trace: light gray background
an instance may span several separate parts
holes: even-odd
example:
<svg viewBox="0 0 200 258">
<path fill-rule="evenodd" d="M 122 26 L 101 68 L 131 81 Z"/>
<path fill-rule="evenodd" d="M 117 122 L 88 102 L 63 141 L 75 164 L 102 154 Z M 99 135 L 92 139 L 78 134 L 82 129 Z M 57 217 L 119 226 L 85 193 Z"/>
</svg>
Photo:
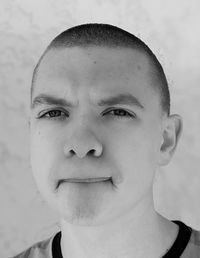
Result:
<svg viewBox="0 0 200 258">
<path fill-rule="evenodd" d="M 49 208 L 41 198 L 32 179 L 29 157 L 29 130 L 28 126 L 29 104 L 29 92 L 32 73 L 35 64 L 48 43 L 60 32 L 70 27 L 81 23 L 92 22 L 110 23 L 121 27 L 140 37 L 147 43 L 157 56 L 164 67 L 170 86 L 172 102 L 172 113 L 178 113 L 183 117 L 184 125 L 184 131 L 176 153 L 170 165 L 156 172 L 154 188 L 155 209 L 169 219 L 179 219 L 194 228 L 200 230 L 200 207 L 199 203 L 200 189 L 200 117 L 199 113 L 200 105 L 200 2 L 196 0 L 154 0 L 66 0 L 0 0 L 0 7 L 0 257 L 8 257 L 26 248 L 32 243 L 45 238 L 59 230 L 57 214 Z"/>
</svg>

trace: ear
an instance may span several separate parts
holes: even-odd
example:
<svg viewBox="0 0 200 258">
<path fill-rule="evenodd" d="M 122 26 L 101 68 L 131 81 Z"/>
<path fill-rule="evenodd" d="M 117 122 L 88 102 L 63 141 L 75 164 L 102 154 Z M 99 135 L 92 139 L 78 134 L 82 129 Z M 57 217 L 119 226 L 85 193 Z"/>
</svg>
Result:
<svg viewBox="0 0 200 258">
<path fill-rule="evenodd" d="M 167 165 L 170 161 L 174 153 L 177 146 L 178 141 L 180 137 L 182 130 L 182 118 L 178 115 L 171 115 L 167 117 L 166 117 L 163 122 L 162 133 L 162 141 L 160 149 L 160 156 L 159 165 Z"/>
</svg>

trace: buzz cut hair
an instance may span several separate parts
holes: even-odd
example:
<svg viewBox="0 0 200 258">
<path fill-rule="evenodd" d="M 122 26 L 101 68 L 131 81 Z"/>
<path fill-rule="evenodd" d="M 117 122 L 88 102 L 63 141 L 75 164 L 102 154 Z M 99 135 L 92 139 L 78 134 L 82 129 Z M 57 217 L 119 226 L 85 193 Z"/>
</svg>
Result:
<svg viewBox="0 0 200 258">
<path fill-rule="evenodd" d="M 34 86 L 36 80 L 39 67 L 42 60 L 48 51 L 52 49 L 57 49 L 77 47 L 85 48 L 92 47 L 98 47 L 117 48 L 121 49 L 125 48 L 137 50 L 145 54 L 149 59 L 151 66 L 151 73 L 156 83 L 153 85 L 155 89 L 159 91 L 160 95 L 160 101 L 162 112 L 168 115 L 170 114 L 170 96 L 168 84 L 164 71 L 160 63 L 155 55 L 147 45 L 140 39 L 134 35 L 118 27 L 109 24 L 95 23 L 88 23 L 72 27 L 64 31 L 55 37 L 50 43 L 40 58 L 34 69 L 32 78 L 31 89 L 31 100 Z"/>
</svg>

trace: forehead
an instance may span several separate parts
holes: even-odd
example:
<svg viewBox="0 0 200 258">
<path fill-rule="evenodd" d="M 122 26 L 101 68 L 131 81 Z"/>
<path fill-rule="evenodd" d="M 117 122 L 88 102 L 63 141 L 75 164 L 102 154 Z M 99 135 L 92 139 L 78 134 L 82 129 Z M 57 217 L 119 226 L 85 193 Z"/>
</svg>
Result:
<svg viewBox="0 0 200 258">
<path fill-rule="evenodd" d="M 65 48 L 53 49 L 47 52 L 40 65 L 40 76 L 45 75 L 52 77 L 59 76 L 63 77 L 68 76 L 69 78 L 69 72 L 73 74 L 76 72 L 77 76 L 81 72 L 85 73 L 88 71 L 91 77 L 98 75 L 116 73 L 118 74 L 120 69 L 122 72 L 118 75 L 126 74 L 134 72 L 135 75 L 147 74 L 150 68 L 149 61 L 145 54 L 140 52 L 142 51 L 125 48 L 117 48 L 95 47 L 82 48 L 78 47 L 74 47 L 70 48 Z"/>
<path fill-rule="evenodd" d="M 148 59 L 145 54 L 141 53 L 140 51 L 126 48 L 115 48 L 93 47 L 84 48 L 76 47 L 71 48 L 55 49 L 50 50 L 44 57 L 39 67 L 34 91 L 34 95 L 41 93 L 51 93 L 59 96 L 76 94 L 78 90 L 83 90 L 87 92 L 92 92 L 97 95 L 105 96 L 118 91 L 118 93 L 131 92 L 138 97 L 151 98 L 155 94 L 155 90 L 151 87 L 152 81 L 150 74 L 151 67 Z"/>
</svg>

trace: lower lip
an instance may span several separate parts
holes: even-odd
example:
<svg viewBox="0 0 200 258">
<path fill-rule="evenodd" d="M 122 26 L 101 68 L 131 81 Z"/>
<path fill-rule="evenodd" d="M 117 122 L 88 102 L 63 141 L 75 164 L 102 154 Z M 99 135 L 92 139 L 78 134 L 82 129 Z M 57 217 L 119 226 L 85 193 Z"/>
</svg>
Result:
<svg viewBox="0 0 200 258">
<path fill-rule="evenodd" d="M 105 181 L 109 181 L 112 179 L 110 178 L 92 178 L 82 179 L 72 178 L 70 179 L 66 179 L 61 181 L 61 183 L 63 182 L 78 183 L 95 183 Z"/>
</svg>

